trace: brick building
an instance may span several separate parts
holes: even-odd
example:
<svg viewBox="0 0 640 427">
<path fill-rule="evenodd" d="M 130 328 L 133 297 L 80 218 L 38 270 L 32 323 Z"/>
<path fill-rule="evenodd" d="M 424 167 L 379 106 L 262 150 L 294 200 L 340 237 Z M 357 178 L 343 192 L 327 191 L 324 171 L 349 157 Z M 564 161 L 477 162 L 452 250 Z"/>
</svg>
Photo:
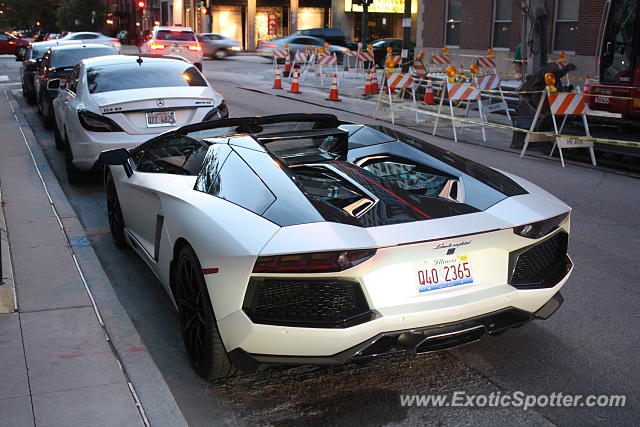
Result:
<svg viewBox="0 0 640 427">
<path fill-rule="evenodd" d="M 472 53 L 482 53 L 491 47 L 502 56 L 513 56 L 516 45 L 520 43 L 522 14 L 520 7 L 520 0 L 423 0 L 419 12 L 421 30 L 418 35 L 417 45 L 428 50 L 449 46 L 451 52 Z M 567 53 L 568 59 L 576 64 L 582 74 L 593 73 L 601 20 L 606 0 L 545 0 L 548 12 L 547 45 L 550 57 L 557 57 L 558 52 L 563 51 Z"/>
</svg>

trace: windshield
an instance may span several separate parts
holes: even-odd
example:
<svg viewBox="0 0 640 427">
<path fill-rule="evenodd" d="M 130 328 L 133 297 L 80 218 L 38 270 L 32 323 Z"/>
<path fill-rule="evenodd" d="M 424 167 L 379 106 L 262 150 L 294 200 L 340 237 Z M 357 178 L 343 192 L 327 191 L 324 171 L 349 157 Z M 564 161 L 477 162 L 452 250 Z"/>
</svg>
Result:
<svg viewBox="0 0 640 427">
<path fill-rule="evenodd" d="M 147 61 L 140 65 L 136 62 L 123 64 L 107 64 L 93 66 L 87 70 L 87 82 L 90 93 L 99 93 L 113 91 L 148 88 L 169 87 L 207 86 L 206 82 L 200 73 L 191 64 L 181 61 L 166 61 L 152 63 Z"/>
<path fill-rule="evenodd" d="M 155 40 L 181 41 L 197 41 L 195 34 L 193 32 L 177 30 L 160 30 L 156 33 Z"/>
<path fill-rule="evenodd" d="M 60 68 L 73 67 L 83 59 L 87 58 L 110 55 L 116 55 L 119 53 L 112 47 L 108 46 L 88 47 L 80 47 L 72 49 L 57 50 L 53 50 L 51 56 L 51 67 L 56 68 Z"/>
</svg>

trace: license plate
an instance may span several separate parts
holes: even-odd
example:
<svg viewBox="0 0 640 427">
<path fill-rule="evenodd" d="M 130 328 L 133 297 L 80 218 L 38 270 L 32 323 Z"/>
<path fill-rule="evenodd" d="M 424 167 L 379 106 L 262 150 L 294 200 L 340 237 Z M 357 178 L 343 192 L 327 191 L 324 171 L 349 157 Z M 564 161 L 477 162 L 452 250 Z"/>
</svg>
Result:
<svg viewBox="0 0 640 427">
<path fill-rule="evenodd" d="M 176 123 L 175 111 L 164 111 L 162 112 L 152 112 L 146 113 L 147 127 L 157 127 L 174 126 Z"/>
<path fill-rule="evenodd" d="M 473 275 L 470 261 L 468 255 L 454 255 L 438 258 L 430 259 L 414 263 L 415 277 L 417 288 L 419 293 L 473 283 Z"/>
<path fill-rule="evenodd" d="M 176 53 L 181 51 L 181 45 L 179 44 L 174 44 L 171 49 L 172 52 Z"/>
</svg>

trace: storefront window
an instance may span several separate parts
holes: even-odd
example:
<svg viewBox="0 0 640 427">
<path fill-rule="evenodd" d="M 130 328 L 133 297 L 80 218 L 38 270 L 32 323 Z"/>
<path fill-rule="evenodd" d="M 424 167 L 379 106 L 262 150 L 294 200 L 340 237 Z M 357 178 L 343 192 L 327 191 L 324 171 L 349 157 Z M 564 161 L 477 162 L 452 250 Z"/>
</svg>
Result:
<svg viewBox="0 0 640 427">
<path fill-rule="evenodd" d="M 575 51 L 576 41 L 576 35 L 578 27 L 578 22 L 579 0 L 558 0 L 557 5 L 557 11 L 555 27 L 554 44 L 554 49 L 557 51 Z"/>
<path fill-rule="evenodd" d="M 493 46 L 499 48 L 509 48 L 511 39 L 512 9 L 512 0 L 495 0 L 495 12 L 493 34 Z"/>
<path fill-rule="evenodd" d="M 265 41 L 285 35 L 283 31 L 285 24 L 283 21 L 283 16 L 288 13 L 288 9 L 281 7 L 257 7 L 256 14 L 256 35 L 258 45 L 261 41 Z M 268 15 L 276 15 L 277 19 L 277 27 L 274 32 L 276 34 L 269 34 L 268 21 Z"/>
<path fill-rule="evenodd" d="M 230 38 L 237 40 L 244 40 L 242 30 L 242 7 L 240 6 L 215 5 L 212 10 L 212 32 Z"/>
<path fill-rule="evenodd" d="M 459 46 L 460 37 L 461 5 L 462 0 L 447 0 L 447 19 L 445 25 L 446 25 L 445 44 L 452 46 Z"/>
<path fill-rule="evenodd" d="M 298 29 L 300 30 L 314 28 L 320 28 L 324 27 L 324 8 L 300 7 L 298 10 Z"/>
</svg>

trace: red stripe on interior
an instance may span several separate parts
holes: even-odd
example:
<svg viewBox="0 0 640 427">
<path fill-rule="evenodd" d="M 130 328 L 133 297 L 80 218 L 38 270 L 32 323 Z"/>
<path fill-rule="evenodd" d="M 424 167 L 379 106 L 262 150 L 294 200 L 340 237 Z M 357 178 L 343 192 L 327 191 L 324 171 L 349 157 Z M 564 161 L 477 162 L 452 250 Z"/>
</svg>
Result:
<svg viewBox="0 0 640 427">
<path fill-rule="evenodd" d="M 379 188 L 388 193 L 415 211 L 419 213 L 429 219 L 433 218 L 408 202 L 397 195 L 388 189 L 382 186 L 368 177 L 360 173 L 356 170 L 337 160 L 336 162 L 365 179 Z"/>
<path fill-rule="evenodd" d="M 207 275 L 208 274 L 214 274 L 219 272 L 219 269 L 217 268 L 206 268 L 202 270 L 203 274 Z"/>
</svg>

